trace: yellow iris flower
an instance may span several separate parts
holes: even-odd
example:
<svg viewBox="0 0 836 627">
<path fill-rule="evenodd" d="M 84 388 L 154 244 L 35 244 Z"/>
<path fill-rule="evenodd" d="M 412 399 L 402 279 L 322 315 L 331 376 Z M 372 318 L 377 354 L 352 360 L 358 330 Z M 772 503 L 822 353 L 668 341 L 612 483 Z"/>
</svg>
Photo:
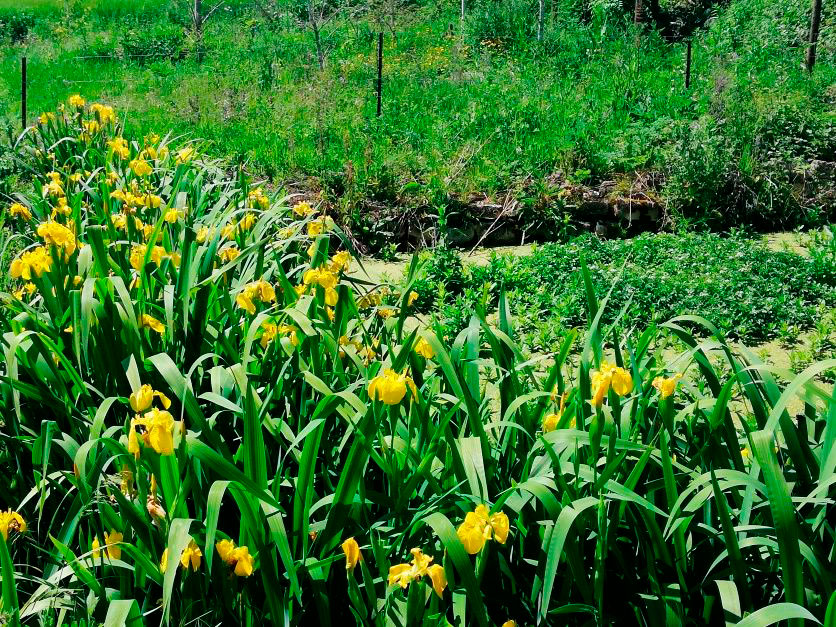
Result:
<svg viewBox="0 0 836 627">
<path fill-rule="evenodd" d="M 252 315 L 256 312 L 255 302 L 269 303 L 276 300 L 276 293 L 274 287 L 268 282 L 264 280 L 260 280 L 245 285 L 241 292 L 236 295 L 236 304 L 239 308 L 243 309 Z"/>
<path fill-rule="evenodd" d="M 414 383 L 411 378 L 404 374 L 400 374 L 391 369 L 386 369 L 383 375 L 379 375 L 373 378 L 368 387 L 369 396 L 374 400 L 379 400 L 388 405 L 394 405 L 400 403 L 406 394 L 408 389 L 412 391 L 413 397 L 417 397 L 417 391 Z"/>
<path fill-rule="evenodd" d="M 130 162 L 129 166 L 132 171 L 136 176 L 143 177 L 150 175 L 153 171 L 153 169 L 149 163 L 143 159 L 135 159 Z"/>
<path fill-rule="evenodd" d="M 113 154 L 124 160 L 130 156 L 130 148 L 128 143 L 123 137 L 116 137 L 113 139 L 108 141 L 107 144 L 108 148 L 112 150 Z M 111 172 L 108 176 L 108 179 L 111 185 L 115 182 L 117 176 L 115 172 Z"/>
<path fill-rule="evenodd" d="M 653 379 L 652 384 L 659 392 L 662 399 L 665 399 L 673 395 L 677 386 L 678 382 L 683 376 L 680 372 L 669 378 L 665 378 L 660 376 Z"/>
<path fill-rule="evenodd" d="M 21 256 L 13 260 L 10 267 L 10 274 L 12 278 L 22 278 L 27 281 L 31 280 L 32 276 L 40 277 L 51 269 L 52 261 L 52 257 L 45 246 L 39 246 L 31 250 L 22 253 Z"/>
<path fill-rule="evenodd" d="M 44 240 L 47 245 L 51 245 L 63 250 L 66 259 L 73 254 L 77 247 L 77 240 L 74 232 L 65 226 L 57 222 L 50 221 L 38 225 L 37 230 L 37 234 Z"/>
<path fill-rule="evenodd" d="M 426 359 L 432 359 L 435 355 L 434 350 L 427 340 L 422 337 L 416 343 L 414 347 L 414 352 Z"/>
<path fill-rule="evenodd" d="M 303 201 L 294 205 L 292 209 L 295 214 L 301 217 L 306 217 L 314 213 L 315 213 L 315 209 L 308 203 Z"/>
<path fill-rule="evenodd" d="M 0 511 L 0 532 L 5 540 L 8 540 L 9 532 L 13 531 L 17 533 L 24 533 L 27 528 L 26 522 L 18 512 L 10 509 L 6 511 Z"/>
<path fill-rule="evenodd" d="M 610 388 L 619 396 L 624 396 L 632 391 L 633 387 L 633 383 L 632 378 L 629 372 L 623 368 L 615 366 L 605 361 L 601 364 L 600 370 L 594 373 L 591 378 L 591 383 L 592 401 L 595 406 L 601 406 Z"/>
<path fill-rule="evenodd" d="M 171 455 L 174 450 L 173 436 L 174 422 L 173 416 L 167 411 L 154 408 L 141 417 L 136 417 L 131 420 L 128 443 L 128 451 L 136 457 L 140 456 L 138 428 L 143 430 L 141 437 L 145 445 L 151 447 L 158 453 L 162 455 Z"/>
<path fill-rule="evenodd" d="M 105 540 L 105 551 L 109 559 L 121 559 L 121 548 L 119 545 L 123 539 L 123 534 L 113 529 L 112 528 L 110 533 L 105 532 L 104 536 Z M 94 559 L 100 559 L 101 555 L 100 544 L 98 537 L 96 536 L 93 541 L 91 546 Z"/>
<path fill-rule="evenodd" d="M 337 284 L 337 278 L 335 274 L 326 268 L 308 269 L 303 276 L 303 283 L 306 285 L 318 285 L 326 289 L 334 289 Z"/>
<path fill-rule="evenodd" d="M 509 531 L 509 520 L 506 514 L 499 512 L 491 515 L 485 505 L 479 504 L 473 512 L 468 512 L 464 521 L 457 530 L 457 534 L 466 551 L 471 554 L 475 554 L 482 550 L 487 540 L 493 539 L 502 544 L 506 542 Z"/>
<path fill-rule="evenodd" d="M 410 551 L 413 557 L 412 562 L 390 566 L 388 578 L 388 585 L 397 585 L 404 589 L 413 581 L 418 580 L 424 576 L 430 577 L 433 588 L 438 596 L 442 597 L 443 591 L 447 585 L 446 573 L 441 565 L 431 565 L 433 557 L 426 555 L 418 548 L 414 548 Z"/>
<path fill-rule="evenodd" d="M 13 203 L 9 208 L 9 212 L 10 216 L 15 217 L 19 216 L 25 221 L 31 220 L 32 216 L 30 209 L 24 205 L 20 203 Z"/>
<path fill-rule="evenodd" d="M 355 568 L 357 564 L 362 558 L 362 554 L 359 545 L 352 536 L 342 543 L 341 547 L 346 557 L 346 570 L 351 571 Z"/>
<path fill-rule="evenodd" d="M 235 547 L 235 543 L 230 540 L 220 540 L 216 545 L 216 549 L 222 560 L 232 568 L 235 575 L 239 577 L 248 577 L 254 572 L 254 557 L 250 554 L 247 546 Z"/>
<path fill-rule="evenodd" d="M 196 155 L 196 150 L 192 146 L 188 146 L 178 151 L 175 158 L 177 166 L 186 163 L 187 163 L 193 159 Z"/>
<path fill-rule="evenodd" d="M 181 565 L 186 571 L 191 565 L 192 570 L 196 572 L 200 568 L 202 557 L 202 552 L 194 540 L 191 540 L 188 546 L 186 547 L 181 555 L 180 560 Z"/>
<path fill-rule="evenodd" d="M 333 255 L 331 259 L 330 268 L 333 273 L 345 272 L 349 269 L 352 259 L 350 254 L 346 251 L 339 251 Z"/>
<path fill-rule="evenodd" d="M 219 258 L 225 263 L 228 263 L 234 260 L 240 255 L 240 251 L 237 247 L 233 246 L 229 246 L 221 250 L 218 254 Z"/>
<path fill-rule="evenodd" d="M 149 384 L 143 384 L 140 389 L 132 393 L 129 398 L 131 408 L 137 413 L 141 413 L 147 410 L 151 405 L 155 397 L 159 398 L 165 410 L 169 408 L 171 404 L 170 399 L 162 393 L 154 390 Z"/>
<path fill-rule="evenodd" d="M 161 321 L 152 316 L 148 314 L 142 314 L 140 318 L 140 328 L 149 328 L 162 336 L 165 332 L 165 328 Z"/>
</svg>

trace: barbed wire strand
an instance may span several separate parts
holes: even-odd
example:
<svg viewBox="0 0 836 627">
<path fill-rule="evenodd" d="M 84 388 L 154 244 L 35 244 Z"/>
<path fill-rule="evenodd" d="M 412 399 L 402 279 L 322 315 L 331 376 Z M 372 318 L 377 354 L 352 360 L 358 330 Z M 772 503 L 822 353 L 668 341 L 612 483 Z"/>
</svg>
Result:
<svg viewBox="0 0 836 627">
<path fill-rule="evenodd" d="M 134 54 L 128 53 L 123 56 L 111 55 L 84 55 L 73 57 L 74 60 L 97 59 L 106 59 L 119 61 L 137 58 L 145 58 L 154 57 L 171 58 L 177 56 L 167 53 Z M 206 57 L 215 55 L 213 53 L 203 52 L 202 56 Z M 189 52 L 183 56 L 190 56 L 197 53 Z"/>
</svg>

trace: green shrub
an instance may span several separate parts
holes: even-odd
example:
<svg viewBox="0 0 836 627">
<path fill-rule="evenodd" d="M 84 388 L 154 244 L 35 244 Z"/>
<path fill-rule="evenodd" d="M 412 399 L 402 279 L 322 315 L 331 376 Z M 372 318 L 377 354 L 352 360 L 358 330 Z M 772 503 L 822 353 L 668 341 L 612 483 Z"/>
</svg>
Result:
<svg viewBox="0 0 836 627">
<path fill-rule="evenodd" d="M 185 51 L 186 41 L 183 29 L 180 25 L 164 22 L 157 22 L 151 27 L 142 27 L 129 30 L 122 36 L 121 43 L 126 57 L 140 64 L 146 64 L 155 61 L 169 59 L 173 60 L 181 57 Z"/>
</svg>

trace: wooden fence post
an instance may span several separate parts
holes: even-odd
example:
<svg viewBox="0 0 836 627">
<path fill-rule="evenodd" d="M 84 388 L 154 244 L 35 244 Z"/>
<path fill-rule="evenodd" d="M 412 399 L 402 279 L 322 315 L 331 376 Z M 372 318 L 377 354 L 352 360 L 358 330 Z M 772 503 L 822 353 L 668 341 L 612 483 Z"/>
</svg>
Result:
<svg viewBox="0 0 836 627">
<path fill-rule="evenodd" d="M 377 117 L 380 117 L 382 113 L 382 79 L 383 57 L 383 32 L 380 32 L 378 38 L 377 74 Z"/>
<path fill-rule="evenodd" d="M 22 126 L 24 130 L 27 128 L 27 59 L 24 55 L 21 59 L 21 114 Z"/>
</svg>

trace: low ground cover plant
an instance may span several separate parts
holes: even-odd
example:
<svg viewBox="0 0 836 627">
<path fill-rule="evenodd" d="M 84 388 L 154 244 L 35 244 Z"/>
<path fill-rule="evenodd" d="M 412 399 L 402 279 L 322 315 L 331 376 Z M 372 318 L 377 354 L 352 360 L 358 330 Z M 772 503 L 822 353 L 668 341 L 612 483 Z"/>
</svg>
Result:
<svg viewBox="0 0 836 627">
<path fill-rule="evenodd" d="M 738 234 L 687 233 L 683 234 L 646 234 L 627 240 L 604 240 L 592 235 L 577 237 L 568 242 L 542 245 L 526 256 L 494 254 L 487 264 L 462 264 L 466 258 L 453 249 L 439 249 L 428 254 L 428 264 L 414 286 L 420 296 L 418 306 L 428 312 L 434 307 L 439 308 L 438 321 L 455 332 L 467 323 L 468 311 L 478 303 L 493 308 L 502 290 L 507 290 L 523 341 L 529 348 L 553 350 L 569 329 L 585 324 L 586 317 L 585 287 L 579 271 L 584 260 L 588 266 L 598 299 L 610 292 L 610 307 L 604 318 L 609 322 L 619 319 L 627 329 L 639 328 L 683 314 L 699 314 L 711 320 L 725 335 L 751 343 L 776 338 L 789 339 L 800 330 L 814 327 L 822 317 L 822 312 L 836 304 L 832 244 L 827 235 L 818 236 L 808 257 L 789 251 L 771 250 L 762 240 Z"/>
<path fill-rule="evenodd" d="M 35 193 L 18 195 L 3 214 L 22 246 L 9 267 L 13 287 L 2 296 L 0 390 L 0 470 L 7 479 L 0 516 L 0 610 L 9 624 L 73 620 L 79 623 L 368 624 L 609 624 L 613 622 L 758 625 L 835 619 L 833 499 L 836 400 L 814 378 L 833 363 L 816 363 L 799 375 L 775 373 L 744 349 L 733 351 L 710 322 L 692 315 L 622 335 L 603 322 L 611 304 L 596 295 L 592 273 L 581 267 L 588 312 L 584 333 L 570 333 L 549 365 L 522 357 L 506 295 L 499 294 L 495 323 L 477 310 L 459 334 L 447 338 L 425 327 L 406 332 L 405 320 L 420 296 L 409 282 L 402 291 L 357 280 L 341 235 L 316 207 L 276 196 L 169 136 L 126 134 L 110 107 L 75 97 L 56 112 L 45 114 L 21 145 L 34 177 Z M 687 349 L 663 360 L 655 348 L 668 335 Z"/>
</svg>

